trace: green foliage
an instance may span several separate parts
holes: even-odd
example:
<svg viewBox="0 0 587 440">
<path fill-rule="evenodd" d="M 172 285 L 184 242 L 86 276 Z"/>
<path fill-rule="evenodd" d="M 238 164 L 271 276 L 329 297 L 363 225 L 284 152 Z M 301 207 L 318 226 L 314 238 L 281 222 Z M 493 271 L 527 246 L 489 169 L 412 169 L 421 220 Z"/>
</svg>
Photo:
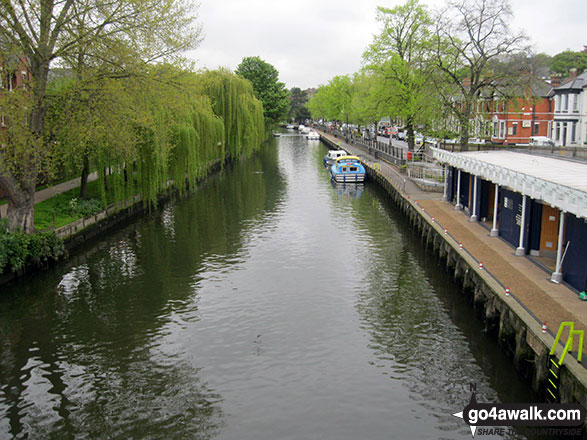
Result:
<svg viewBox="0 0 587 440">
<path fill-rule="evenodd" d="M 307 105 L 313 118 L 317 119 L 321 118 L 329 120 L 346 120 L 349 116 L 351 112 L 351 104 L 353 89 L 352 79 L 348 74 L 343 76 L 336 76 L 330 80 L 328 84 L 319 86 L 317 91 Z"/>
<path fill-rule="evenodd" d="M 141 80 L 155 61 L 177 61 L 179 53 L 197 46 L 201 37 L 201 28 L 196 24 L 195 3 L 181 0 L 122 0 L 115 2 L 97 0 L 90 2 L 27 2 L 5 3 L 0 7 L 1 35 L 0 60 L 23 58 L 22 66 L 17 70 L 27 70 L 32 79 L 26 85 L 27 90 L 22 95 L 32 102 L 16 106 L 22 114 L 15 113 L 7 103 L 0 103 L 0 108 L 13 117 L 9 129 L 14 135 L 8 141 L 0 139 L 0 144 L 5 151 L 0 151 L 0 172 L 8 178 L 0 180 L 0 186 L 18 209 L 8 210 L 9 226 L 11 230 L 23 226 L 29 233 L 35 228 L 31 221 L 34 205 L 31 197 L 42 165 L 46 163 L 55 138 L 45 133 L 45 113 L 51 61 L 56 59 L 72 73 L 78 83 L 79 98 L 87 103 L 96 99 L 99 104 L 105 103 L 116 108 L 119 98 L 126 99 L 129 85 L 144 86 Z M 119 138 L 134 131 L 118 129 L 126 124 L 136 122 L 135 117 L 129 121 L 121 114 L 124 108 L 141 112 L 141 107 L 118 106 L 118 112 L 108 112 L 108 107 L 86 105 L 88 136 L 81 136 L 82 143 L 70 143 L 70 148 L 79 148 L 81 154 L 61 156 L 65 160 L 77 160 L 87 164 L 87 159 L 91 154 L 100 166 L 114 161 L 119 170 L 130 162 L 129 156 L 120 159 L 128 151 L 126 143 L 117 143 L 121 151 L 101 146 L 101 137 L 113 135 Z M 78 123 L 84 120 L 84 106 L 75 104 L 70 135 L 83 127 Z M 125 78 L 127 83 L 119 91 L 114 88 L 121 85 Z M 100 80 L 104 81 L 106 87 L 102 90 Z M 75 94 L 70 93 L 68 98 L 76 98 Z M 132 143 L 128 148 L 134 152 Z"/>
<path fill-rule="evenodd" d="M 17 271 L 27 264 L 35 263 L 37 264 L 46 262 L 51 259 L 56 259 L 64 254 L 64 248 L 63 241 L 60 239 L 51 231 L 39 232 L 32 234 L 27 234 L 19 230 L 12 232 L 7 230 L 6 223 L 3 219 L 0 223 L 0 273 L 8 270 L 13 271 Z"/>
<path fill-rule="evenodd" d="M 0 107 L 6 125 L 0 131 L 0 175 L 10 176 L 21 185 L 29 184 L 35 181 L 37 172 L 42 170 L 46 175 L 50 174 L 51 170 L 46 159 L 48 151 L 42 147 L 42 138 L 36 133 L 30 132 L 28 122 L 34 103 L 29 93 L 22 89 L 15 89 L 10 93 L 0 93 Z"/>
<path fill-rule="evenodd" d="M 568 75 L 571 69 L 577 69 L 577 74 L 580 74 L 587 69 L 587 52 L 575 52 L 567 50 L 553 56 L 551 60 L 550 68 L 551 72 L 564 75 Z"/>
<path fill-rule="evenodd" d="M 83 79 L 63 78 L 52 84 L 47 118 L 49 130 L 57 151 L 55 156 L 67 168 L 80 172 L 86 160 L 98 171 L 101 201 L 104 206 L 113 201 L 121 204 L 138 193 L 146 204 L 155 204 L 159 194 L 173 184 L 182 192 L 188 182 L 191 186 L 207 173 L 213 163 L 249 155 L 259 147 L 265 134 L 265 129 L 261 102 L 256 99 L 250 82 L 226 70 L 208 71 L 197 74 L 186 72 L 168 65 L 162 65 L 152 69 L 147 76 L 138 80 L 91 78 L 87 82 Z"/>
<path fill-rule="evenodd" d="M 198 83 L 198 90 L 210 99 L 214 113 L 224 124 L 224 150 L 215 150 L 224 153 L 220 158 L 236 159 L 242 155 L 249 156 L 254 150 L 258 149 L 265 134 L 265 126 L 263 116 L 263 107 L 260 101 L 255 98 L 253 88 L 250 82 L 226 70 L 206 71 L 200 75 Z M 214 123 L 217 136 L 221 125 Z"/>
<path fill-rule="evenodd" d="M 288 116 L 289 120 L 302 121 L 311 117 L 310 113 L 306 105 L 308 98 L 306 92 L 297 87 L 295 87 L 290 90 L 290 110 Z"/>
<path fill-rule="evenodd" d="M 245 57 L 234 72 L 251 82 L 255 95 L 263 104 L 263 113 L 268 124 L 273 124 L 278 122 L 287 115 L 289 108 L 289 94 L 283 83 L 278 81 L 278 71 L 270 64 L 255 56 L 256 57 Z"/>
<path fill-rule="evenodd" d="M 35 223 L 37 228 L 41 230 L 60 227 L 73 222 L 81 218 L 90 217 L 105 208 L 100 200 L 96 198 L 90 198 L 85 200 L 77 198 L 77 190 L 75 189 L 54 196 L 40 203 L 35 206 Z M 93 187 L 97 188 L 100 182 L 93 182 Z"/>
</svg>

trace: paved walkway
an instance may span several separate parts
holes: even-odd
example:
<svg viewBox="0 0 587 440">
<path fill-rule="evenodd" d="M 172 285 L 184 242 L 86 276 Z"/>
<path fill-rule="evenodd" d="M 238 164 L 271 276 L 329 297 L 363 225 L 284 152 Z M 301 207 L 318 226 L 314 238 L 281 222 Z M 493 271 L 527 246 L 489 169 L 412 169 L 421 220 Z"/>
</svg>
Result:
<svg viewBox="0 0 587 440">
<path fill-rule="evenodd" d="M 82 179 L 78 177 L 69 181 L 61 183 L 51 187 L 46 188 L 35 193 L 35 204 L 39 203 L 52 197 L 57 194 L 62 193 L 74 188 L 79 187 Z M 6 216 L 8 204 L 4 204 L 0 206 L 0 217 L 3 218 Z M 98 177 L 96 171 L 88 176 L 88 182 L 95 181 Z"/>
<path fill-rule="evenodd" d="M 439 226 L 444 227 L 457 243 L 463 243 L 464 248 L 478 261 L 483 263 L 484 268 L 505 287 L 509 287 L 513 298 L 523 305 L 541 323 L 545 321 L 550 332 L 556 334 L 561 322 L 568 321 L 575 322 L 575 329 L 587 331 L 587 302 L 581 301 L 576 292 L 564 284 L 555 284 L 550 281 L 550 274 L 526 257 L 515 256 L 515 248 L 499 237 L 490 237 L 488 229 L 477 222 L 470 222 L 468 216 L 463 211 L 455 211 L 452 204 L 442 201 L 442 194 L 425 192 L 407 178 L 403 192 L 419 204 L 430 217 L 434 217 Z M 343 140 L 329 135 L 323 135 L 338 143 L 346 150 L 361 157 L 367 164 L 380 163 L 382 173 L 397 186 L 403 184 L 404 176 L 399 173 L 395 167 L 381 160 L 377 160 L 360 147 L 346 144 Z M 587 337 L 584 341 L 584 352 L 587 357 Z M 567 333 L 563 337 L 565 341 Z"/>
</svg>

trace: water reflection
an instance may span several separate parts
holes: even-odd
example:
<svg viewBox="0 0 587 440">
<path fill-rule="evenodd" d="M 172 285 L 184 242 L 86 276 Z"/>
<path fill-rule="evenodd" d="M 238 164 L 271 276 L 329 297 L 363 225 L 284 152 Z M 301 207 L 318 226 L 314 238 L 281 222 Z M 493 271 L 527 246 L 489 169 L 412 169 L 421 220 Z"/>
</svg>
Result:
<svg viewBox="0 0 587 440">
<path fill-rule="evenodd" d="M 0 305 L 0 438 L 171 438 L 241 440 L 314 438 L 340 440 L 406 438 L 471 438 L 467 427 L 449 414 L 460 410 L 468 399 L 468 382 L 475 382 L 482 400 L 527 401 L 524 386 L 514 375 L 503 375 L 503 368 L 511 368 L 481 329 L 448 277 L 433 264 L 382 193 L 369 184 L 333 188 L 322 164 L 325 147 L 297 136 L 282 136 L 255 158 L 226 167 L 197 188 L 190 197 L 172 203 L 77 251 L 70 261 L 3 290 Z"/>
<path fill-rule="evenodd" d="M 340 199 L 341 197 L 348 198 L 360 198 L 364 190 L 364 184 L 350 183 L 338 183 L 331 179 L 331 185 Z"/>
<path fill-rule="evenodd" d="M 386 201 L 379 200 L 375 210 L 364 203 L 352 205 L 356 222 L 368 230 L 372 239 L 366 245 L 361 259 L 365 274 L 364 287 L 358 295 L 357 309 L 370 336 L 370 348 L 374 351 L 372 365 L 393 380 L 399 380 L 409 389 L 410 397 L 425 409 L 439 433 L 457 431 L 465 437 L 470 435 L 468 427 L 450 414 L 461 410 L 470 399 L 469 384 L 474 383 L 477 387 L 477 394 L 485 402 L 507 401 L 512 402 L 536 401 L 536 397 L 520 379 L 497 345 L 483 334 L 482 327 L 459 290 L 446 274 L 438 270 L 434 258 L 424 251 L 417 237 L 411 236 L 409 226 L 397 215 L 396 208 Z M 507 434 L 504 438 L 526 438 L 521 434 Z M 380 197 L 382 191 L 373 189 Z"/>
<path fill-rule="evenodd" d="M 200 273 L 214 267 L 230 267 L 243 258 L 242 250 L 247 241 L 247 228 L 270 227 L 272 212 L 280 202 L 285 188 L 278 169 L 275 145 L 266 147 L 262 154 L 238 165 L 229 165 L 219 175 L 213 176 L 189 198 L 171 204 L 105 238 L 78 251 L 69 262 L 2 290 L 0 304 L 0 438 L 175 438 L 206 439 L 216 436 L 224 424 L 223 397 L 201 377 L 201 365 L 186 358 L 186 343 L 176 338 L 188 326 L 199 320 Z"/>
</svg>

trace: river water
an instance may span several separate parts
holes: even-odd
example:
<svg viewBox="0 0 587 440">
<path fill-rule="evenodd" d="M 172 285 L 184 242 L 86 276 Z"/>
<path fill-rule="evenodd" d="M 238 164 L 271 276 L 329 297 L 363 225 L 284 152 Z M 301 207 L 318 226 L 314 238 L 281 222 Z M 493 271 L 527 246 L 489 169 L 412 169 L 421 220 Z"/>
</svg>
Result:
<svg viewBox="0 0 587 440">
<path fill-rule="evenodd" d="M 452 414 L 461 411 L 471 398 L 470 383 L 476 384 L 478 401 L 528 402 L 536 399 L 480 323 L 457 287 L 429 254 L 382 191 L 370 182 L 361 187 L 333 188 L 321 160 L 327 150 L 322 144 L 293 135 L 273 139 L 257 156 L 233 165 L 210 177 L 193 195 L 171 203 L 75 251 L 70 260 L 0 290 L 0 438 L 211 439 L 257 440 L 270 439 L 471 439 L 469 428 Z M 522 438 L 529 433 L 521 431 L 498 438 Z"/>
</svg>

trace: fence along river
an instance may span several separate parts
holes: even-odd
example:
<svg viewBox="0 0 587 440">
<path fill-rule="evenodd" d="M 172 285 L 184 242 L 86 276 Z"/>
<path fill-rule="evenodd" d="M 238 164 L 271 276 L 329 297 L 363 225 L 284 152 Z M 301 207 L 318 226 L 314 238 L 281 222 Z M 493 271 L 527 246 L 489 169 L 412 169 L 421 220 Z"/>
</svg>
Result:
<svg viewBox="0 0 587 440">
<path fill-rule="evenodd" d="M 483 328 L 457 287 L 429 256 L 380 189 L 368 181 L 363 187 L 334 188 L 321 162 L 327 148 L 297 135 L 272 139 L 256 157 L 228 166 L 199 187 L 193 195 L 176 201 L 76 250 L 69 260 L 3 289 L 0 296 L 0 438 L 4 438 L 295 439 L 470 439 L 471 433 L 462 420 L 451 415 L 463 409 L 470 399 L 469 383 L 476 384 L 478 401 L 529 402 L 537 399 L 492 339 L 483 334 Z M 532 438 L 532 432 L 520 430 L 503 438 Z"/>
</svg>

